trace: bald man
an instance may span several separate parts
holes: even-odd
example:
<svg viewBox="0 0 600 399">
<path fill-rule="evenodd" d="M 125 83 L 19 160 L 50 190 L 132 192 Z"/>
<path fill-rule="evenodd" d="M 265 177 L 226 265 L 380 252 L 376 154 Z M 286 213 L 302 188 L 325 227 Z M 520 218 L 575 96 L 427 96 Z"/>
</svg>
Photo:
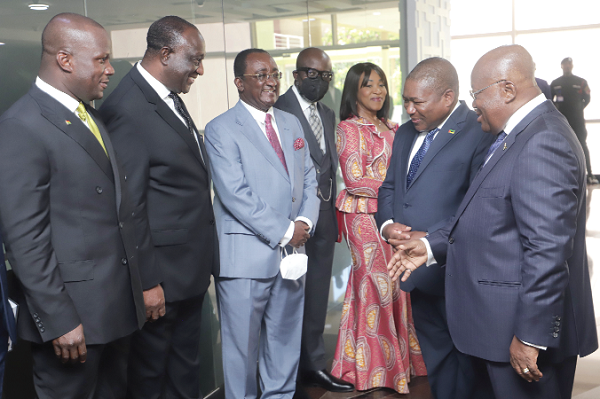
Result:
<svg viewBox="0 0 600 399">
<path fill-rule="evenodd" d="M 442 58 L 434 57 L 423 60 L 410 72 L 403 86 L 403 100 L 406 111 L 411 119 L 399 128 L 394 140 L 391 163 L 379 192 L 376 220 L 384 238 L 394 246 L 425 235 L 443 227 L 453 215 L 482 163 L 486 152 L 494 139 L 491 134 L 483 132 L 475 114 L 463 101 L 458 101 L 459 85 L 458 76 L 453 64 Z M 417 270 L 407 281 L 401 284 L 401 289 L 410 293 L 413 320 L 427 369 L 428 380 L 435 399 L 469 399 L 474 391 L 476 379 L 471 359 L 456 349 L 448 330 L 444 293 L 444 270 L 441 263 Z"/>
<path fill-rule="evenodd" d="M 296 116 L 301 123 L 317 175 L 318 195 L 320 202 L 319 218 L 314 234 L 306 244 L 306 252 L 308 256 L 308 268 L 306 278 L 304 312 L 300 366 L 300 380 L 308 385 L 316 385 L 330 391 L 339 392 L 353 391 L 353 385 L 331 375 L 326 369 L 327 360 L 325 354 L 323 335 L 325 325 L 335 245 L 338 234 L 335 209 L 336 189 L 336 173 L 338 166 L 338 160 L 335 143 L 335 113 L 321 102 L 327 91 L 333 76 L 331 59 L 322 49 L 310 47 L 301 51 L 296 61 L 296 69 L 293 73 L 294 84 L 273 106 Z"/>
<path fill-rule="evenodd" d="M 38 77 L 29 92 L 15 103 L 0 119 L 0 222 L 8 257 L 21 287 L 18 327 L 20 338 L 32 342 L 34 384 L 38 398 L 121 398 L 125 396 L 123 382 L 127 337 L 143 325 L 146 316 L 134 234 L 135 227 L 131 220 L 132 208 L 127 197 L 126 177 L 121 173 L 107 131 L 89 102 L 102 97 L 110 77 L 114 72 L 109 60 L 111 46 L 108 33 L 96 22 L 80 15 L 64 13 L 53 17 L 42 33 L 42 58 Z"/>
<path fill-rule="evenodd" d="M 487 155 L 482 168 L 473 181 L 451 223 L 425 238 L 402 245 L 390 263 L 390 274 L 396 277 L 406 269 L 403 279 L 412 274 L 416 266 L 434 261 L 446 264 L 446 296 L 449 329 L 456 347 L 486 367 L 496 398 L 571 398 L 577 356 L 585 356 L 595 351 L 598 346 L 585 243 L 586 212 L 585 157 L 576 136 L 567 121 L 541 93 L 534 80 L 535 65 L 529 53 L 521 46 L 513 45 L 498 48 L 487 53 L 475 64 L 471 77 L 473 103 L 483 130 L 498 136 Z"/>
</svg>

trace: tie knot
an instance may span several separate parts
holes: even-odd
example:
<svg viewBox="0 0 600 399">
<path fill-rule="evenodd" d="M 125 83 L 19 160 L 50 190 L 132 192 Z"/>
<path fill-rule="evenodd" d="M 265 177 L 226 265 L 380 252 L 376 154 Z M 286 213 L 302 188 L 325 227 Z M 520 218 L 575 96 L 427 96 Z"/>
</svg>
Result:
<svg viewBox="0 0 600 399">
<path fill-rule="evenodd" d="M 77 108 L 77 113 L 79 117 L 82 121 L 86 122 L 87 118 L 87 112 L 83 103 L 81 102 L 79 102 L 79 104 Z"/>
<path fill-rule="evenodd" d="M 427 136 L 431 137 L 432 136 L 436 134 L 439 130 L 440 129 L 436 127 L 436 128 L 433 129 L 428 132 Z"/>
<path fill-rule="evenodd" d="M 266 113 L 266 117 L 265 122 L 266 124 L 271 125 L 271 119 L 272 117 L 270 113 Z"/>
</svg>

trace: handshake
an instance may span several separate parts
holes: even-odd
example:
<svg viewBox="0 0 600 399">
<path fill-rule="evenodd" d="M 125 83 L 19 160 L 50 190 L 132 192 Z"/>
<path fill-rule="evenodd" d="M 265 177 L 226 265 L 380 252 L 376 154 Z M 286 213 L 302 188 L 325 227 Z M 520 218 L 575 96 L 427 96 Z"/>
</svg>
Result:
<svg viewBox="0 0 600 399">
<path fill-rule="evenodd" d="M 395 253 L 387 265 L 389 275 L 392 281 L 396 281 L 402 275 L 401 281 L 406 281 L 412 272 L 417 268 L 427 262 L 428 256 L 426 245 L 420 238 L 425 237 L 427 232 L 417 231 L 412 231 L 412 227 L 399 223 L 391 223 L 382 228 L 382 235 L 393 248 Z"/>
</svg>

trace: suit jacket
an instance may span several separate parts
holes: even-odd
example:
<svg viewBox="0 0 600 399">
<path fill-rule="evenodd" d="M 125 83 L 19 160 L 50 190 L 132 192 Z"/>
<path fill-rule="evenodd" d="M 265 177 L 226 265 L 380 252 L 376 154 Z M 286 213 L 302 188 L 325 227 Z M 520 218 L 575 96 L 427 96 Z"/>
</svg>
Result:
<svg viewBox="0 0 600 399">
<path fill-rule="evenodd" d="M 86 107 L 99 127 L 109 158 L 97 140 L 77 116 L 34 84 L 28 93 L 16 102 L 0 119 L 0 220 L 8 258 L 22 289 L 18 327 L 21 337 L 32 342 L 46 342 L 61 336 L 83 323 L 86 344 L 103 344 L 129 334 L 144 324 L 145 312 L 130 206 L 125 187 L 126 183 L 106 130 L 94 108 Z"/>
<path fill-rule="evenodd" d="M 412 148 L 419 134 L 411 121 L 406 122 L 398 129 L 394 141 L 391 161 L 386 177 L 379 190 L 377 220 L 378 228 L 389 219 L 410 226 L 416 231 L 425 231 L 430 233 L 442 227 L 451 219 L 484 159 L 486 152 L 494 140 L 493 136 L 482 131 L 475 112 L 469 109 L 465 103 L 461 102 L 460 106 L 452 113 L 436 136 L 422 161 L 410 186 L 406 187 L 407 172 Z M 412 291 L 415 287 L 429 294 L 444 295 L 444 272 L 439 263 L 426 268 L 418 268 L 401 287 L 404 291 Z"/>
<path fill-rule="evenodd" d="M 221 277 L 242 278 L 269 278 L 277 275 L 281 258 L 279 243 L 293 220 L 299 216 L 307 217 L 316 226 L 319 210 L 319 201 L 316 195 L 317 187 L 314 168 L 300 122 L 292 115 L 274 108 L 275 120 L 279 130 L 281 145 L 289 173 L 285 169 L 262 130 L 240 100 L 235 106 L 209 123 L 205 130 L 206 141 L 215 188 L 214 206 L 220 245 Z"/>
<path fill-rule="evenodd" d="M 462 352 L 492 361 L 509 362 L 509 347 L 513 336 L 530 343 L 547 347 L 552 360 L 559 361 L 568 356 L 584 356 L 594 351 L 598 346 L 585 243 L 586 209 L 585 162 L 581 146 L 566 120 L 548 100 L 528 114 L 513 130 L 475 178 L 456 213 L 456 219 L 446 227 L 431 234 L 428 238 L 437 261 L 446 258 L 446 296 L 449 328 L 456 347 Z"/>
<path fill-rule="evenodd" d="M 337 240 L 337 227 L 335 210 L 336 188 L 336 179 L 338 164 L 338 159 L 336 149 L 336 120 L 335 113 L 329 108 L 320 102 L 316 103 L 318 111 L 322 121 L 326 148 L 325 155 L 321 150 L 320 145 L 315 136 L 295 94 L 291 87 L 287 92 L 280 96 L 274 107 L 286 112 L 290 113 L 297 117 L 303 129 L 305 138 L 309 147 L 311 158 L 315 167 L 317 183 L 321 194 L 320 199 L 320 210 L 330 210 L 331 216 L 329 219 L 336 230 L 332 230 L 332 235 L 331 240 Z M 324 199 L 329 199 L 329 201 L 324 201 Z"/>
<path fill-rule="evenodd" d="M 200 154 L 199 145 L 186 126 L 160 97 L 134 66 L 100 108 L 100 112 L 108 128 L 118 157 L 127 176 L 134 206 L 138 245 L 149 249 L 141 254 L 143 261 L 141 270 L 144 290 L 162 283 L 167 301 L 177 301 L 193 297 L 205 292 L 209 285 L 212 268 L 218 275 L 218 258 L 215 254 L 217 246 L 215 224 L 210 191 L 210 173 L 206 162 L 208 158 L 203 143 L 199 139 L 204 161 Z"/>
<path fill-rule="evenodd" d="M 2 303 L 3 314 L 0 315 L 2 319 L 0 322 L 0 329 L 4 325 L 13 343 L 17 341 L 17 336 L 15 320 L 12 310 L 8 301 L 8 292 L 6 271 L 6 267 L 4 261 L 4 254 L 2 250 L 2 238 L 0 235 L 0 299 Z M 0 354 L 0 360 L 2 357 Z"/>
</svg>

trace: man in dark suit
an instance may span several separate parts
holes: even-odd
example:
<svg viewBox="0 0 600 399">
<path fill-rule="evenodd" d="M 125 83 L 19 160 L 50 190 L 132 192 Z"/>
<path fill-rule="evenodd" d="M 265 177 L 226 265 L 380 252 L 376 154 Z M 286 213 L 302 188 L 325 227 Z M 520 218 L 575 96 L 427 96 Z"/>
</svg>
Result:
<svg viewBox="0 0 600 399">
<path fill-rule="evenodd" d="M 354 391 L 353 385 L 333 376 L 327 371 L 323 335 L 325 324 L 335 245 L 338 233 L 335 210 L 336 188 L 336 175 L 338 164 L 335 140 L 335 113 L 320 102 L 326 93 L 333 76 L 331 60 L 325 52 L 317 48 L 307 48 L 299 53 L 296 63 L 296 69 L 293 73 L 294 85 L 276 101 L 274 107 L 295 115 L 301 123 L 315 168 L 318 185 L 317 194 L 320 200 L 320 209 L 318 221 L 314 234 L 306 244 L 306 252 L 308 256 L 308 268 L 306 276 L 305 297 L 300 366 L 300 376 L 302 381 L 311 385 L 317 385 L 330 391 L 339 392 Z"/>
<path fill-rule="evenodd" d="M 585 243 L 586 209 L 585 159 L 580 144 L 567 121 L 541 93 L 534 80 L 535 66 L 529 53 L 521 46 L 513 45 L 498 48 L 487 53 L 476 63 L 471 76 L 473 103 L 483 130 L 498 136 L 489 151 L 483 167 L 472 182 L 451 223 L 422 239 L 402 245 L 390 263 L 390 273 L 395 278 L 406 269 L 403 279 L 414 272 L 415 266 L 434 260 L 446 263 L 446 294 L 449 329 L 457 348 L 486 366 L 496 398 L 570 398 L 577 358 L 592 353 L 598 346 Z"/>
<path fill-rule="evenodd" d="M 150 244 L 151 250 L 144 254 L 148 264 L 156 263 L 156 268 L 141 269 L 145 297 L 152 297 L 157 304 L 166 299 L 166 316 L 148 314 L 150 321 L 132 339 L 128 377 L 128 398 L 157 398 L 162 397 L 201 398 L 199 382 L 200 366 L 199 350 L 202 303 L 210 281 L 211 270 L 219 265 L 215 250 L 217 244 L 214 218 L 211 200 L 208 160 L 203 141 L 178 93 L 187 93 L 196 78 L 204 73 L 202 62 L 205 55 L 204 39 L 194 25 L 178 17 L 167 16 L 153 23 L 147 33 L 147 49 L 141 63 L 135 65 L 101 107 L 100 112 L 108 127 L 118 156 L 127 175 L 136 214 L 135 220 L 141 231 L 146 231 L 149 223 L 151 234 L 138 236 L 138 245 Z"/>
<path fill-rule="evenodd" d="M 97 113 L 87 103 L 102 96 L 113 69 L 109 62 L 110 42 L 108 33 L 95 21 L 77 14 L 59 14 L 50 21 L 42 33 L 43 52 L 38 77 L 29 92 L 15 103 L 0 119 L 0 222 L 9 260 L 22 289 L 18 327 L 21 338 L 32 342 L 34 384 L 39 398 L 70 398 L 123 397 L 122 368 L 126 361 L 122 355 L 126 337 L 142 326 L 145 320 L 145 309 L 135 241 L 135 228 L 127 195 L 126 178 L 121 172 L 109 136 Z"/>
<path fill-rule="evenodd" d="M 421 237 L 442 227 L 453 215 L 482 163 L 485 153 L 493 140 L 493 136 L 482 131 L 476 115 L 465 103 L 458 101 L 459 83 L 456 71 L 450 62 L 441 58 L 429 58 L 419 63 L 409 74 L 404 84 L 403 95 L 404 106 L 411 120 L 401 126 L 395 136 L 390 167 L 379 192 L 376 220 L 384 238 L 391 244 L 396 246 L 409 240 Z M 448 398 L 470 398 L 475 381 L 472 361 L 455 348 L 449 333 L 446 318 L 444 291 L 444 275 L 441 264 L 417 270 L 400 288 L 410 293 L 414 322 L 428 373 L 428 378 L 432 392 L 437 399 Z"/>
<path fill-rule="evenodd" d="M 4 255 L 2 238 L 0 235 L 0 397 L 2 397 L 3 379 L 4 375 L 6 355 L 8 350 L 8 342 L 9 338 L 14 343 L 16 342 L 17 338 L 16 326 L 13 311 L 8 300 L 6 268 L 4 261 Z"/>
</svg>

